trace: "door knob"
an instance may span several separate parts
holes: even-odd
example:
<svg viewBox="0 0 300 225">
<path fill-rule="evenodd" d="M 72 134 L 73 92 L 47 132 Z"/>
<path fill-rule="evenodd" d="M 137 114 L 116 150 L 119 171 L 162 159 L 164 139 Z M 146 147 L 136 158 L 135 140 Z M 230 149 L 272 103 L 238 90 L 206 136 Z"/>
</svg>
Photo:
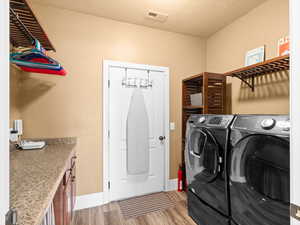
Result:
<svg viewBox="0 0 300 225">
<path fill-rule="evenodd" d="M 159 136 L 159 140 L 161 141 L 165 140 L 165 136 Z"/>
</svg>

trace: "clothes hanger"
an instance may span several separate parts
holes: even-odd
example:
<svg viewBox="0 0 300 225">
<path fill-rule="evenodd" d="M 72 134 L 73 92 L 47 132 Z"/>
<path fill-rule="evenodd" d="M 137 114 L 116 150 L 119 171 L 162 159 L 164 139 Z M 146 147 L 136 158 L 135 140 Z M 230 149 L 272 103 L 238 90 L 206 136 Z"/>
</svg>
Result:
<svg viewBox="0 0 300 225">
<path fill-rule="evenodd" d="M 11 53 L 10 58 L 11 62 L 17 65 L 23 70 L 27 72 L 43 73 L 52 74 L 62 75 L 66 75 L 66 72 L 60 64 L 55 60 L 45 55 L 46 51 L 45 50 L 41 45 L 39 41 L 35 39 L 33 45 L 34 43 L 34 48 L 31 49 L 13 53 Z"/>
</svg>

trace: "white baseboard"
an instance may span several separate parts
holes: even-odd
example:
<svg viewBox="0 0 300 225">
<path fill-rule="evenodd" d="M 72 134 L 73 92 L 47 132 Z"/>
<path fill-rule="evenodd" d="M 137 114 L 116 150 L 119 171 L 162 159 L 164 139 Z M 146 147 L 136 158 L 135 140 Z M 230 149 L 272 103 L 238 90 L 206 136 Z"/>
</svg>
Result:
<svg viewBox="0 0 300 225">
<path fill-rule="evenodd" d="M 76 201 L 75 210 L 86 209 L 86 208 L 90 208 L 103 205 L 104 202 L 103 197 L 103 192 L 100 192 L 96 193 L 79 196 L 76 197 Z"/>
<path fill-rule="evenodd" d="M 172 191 L 177 190 L 177 179 L 170 179 L 167 186 L 167 191 Z"/>
<path fill-rule="evenodd" d="M 79 210 L 89 208 L 100 206 L 104 204 L 104 196 L 103 192 L 99 192 L 97 193 L 89 194 L 76 197 L 76 201 L 75 210 Z M 167 185 L 167 187 L 166 191 L 172 191 L 177 190 L 177 179 L 170 179 Z"/>
</svg>

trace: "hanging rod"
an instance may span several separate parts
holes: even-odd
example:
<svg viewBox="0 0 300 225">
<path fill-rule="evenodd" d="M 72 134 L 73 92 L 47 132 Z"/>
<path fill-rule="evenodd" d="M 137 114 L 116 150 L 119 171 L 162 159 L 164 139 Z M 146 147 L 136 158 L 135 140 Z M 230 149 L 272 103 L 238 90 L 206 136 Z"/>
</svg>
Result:
<svg viewBox="0 0 300 225">
<path fill-rule="evenodd" d="M 129 69 L 139 70 L 142 71 L 157 72 L 164 72 L 164 71 L 162 68 L 161 70 L 157 69 L 144 69 L 136 67 L 127 67 L 115 65 L 111 65 L 108 67 L 114 68 Z"/>
<path fill-rule="evenodd" d="M 46 50 L 51 50 L 55 51 L 55 49 L 41 26 L 38 21 L 31 9 L 26 0 L 10 0 L 10 40 L 13 46 L 18 47 L 31 47 L 34 39 L 37 39 Z"/>
</svg>

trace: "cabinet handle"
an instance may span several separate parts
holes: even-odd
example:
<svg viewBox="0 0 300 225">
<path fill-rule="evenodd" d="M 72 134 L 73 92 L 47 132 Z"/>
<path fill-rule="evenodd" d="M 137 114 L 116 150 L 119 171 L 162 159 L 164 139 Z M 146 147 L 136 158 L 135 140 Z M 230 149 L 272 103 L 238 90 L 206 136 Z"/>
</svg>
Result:
<svg viewBox="0 0 300 225">
<path fill-rule="evenodd" d="M 69 177 L 68 175 L 67 177 L 67 172 L 68 172 L 72 173 L 72 169 L 70 168 L 71 169 L 67 169 L 64 175 L 63 180 L 63 185 L 66 185 L 67 181 Z"/>
<path fill-rule="evenodd" d="M 76 176 L 72 176 L 71 180 L 73 183 L 76 179 Z"/>
</svg>

